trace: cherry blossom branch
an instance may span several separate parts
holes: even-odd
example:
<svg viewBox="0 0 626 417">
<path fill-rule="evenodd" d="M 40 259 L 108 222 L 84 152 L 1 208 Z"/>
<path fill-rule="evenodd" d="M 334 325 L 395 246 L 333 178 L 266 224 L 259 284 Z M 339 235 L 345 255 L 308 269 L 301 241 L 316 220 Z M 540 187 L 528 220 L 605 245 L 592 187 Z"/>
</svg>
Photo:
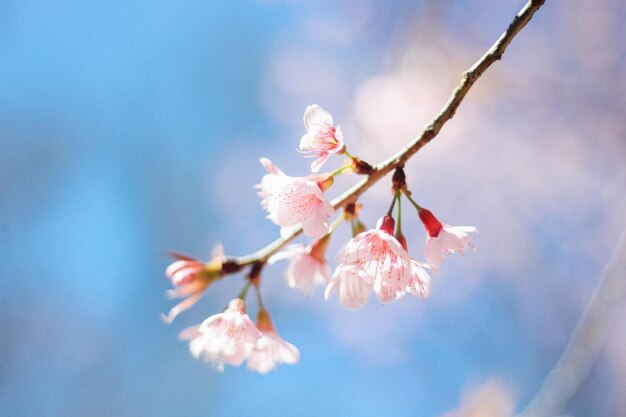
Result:
<svg viewBox="0 0 626 417">
<path fill-rule="evenodd" d="M 350 203 L 356 202 L 359 197 L 377 182 L 393 170 L 399 167 L 403 167 L 406 161 L 437 136 L 444 124 L 452 118 L 467 93 L 473 85 L 494 62 L 500 60 L 506 49 L 513 39 L 519 32 L 531 19 L 536 11 L 544 4 L 545 0 L 529 0 L 523 8 L 516 16 L 506 30 L 484 55 L 470 68 L 464 73 L 460 82 L 442 109 L 431 121 L 418 136 L 413 139 L 409 144 L 394 155 L 376 166 L 361 181 L 332 201 L 333 208 L 338 209 Z M 230 263 L 234 270 L 238 270 L 251 264 L 263 263 L 286 244 L 301 234 L 302 229 L 298 228 L 285 238 L 279 238 L 261 249 L 249 255 L 229 259 Z"/>
</svg>

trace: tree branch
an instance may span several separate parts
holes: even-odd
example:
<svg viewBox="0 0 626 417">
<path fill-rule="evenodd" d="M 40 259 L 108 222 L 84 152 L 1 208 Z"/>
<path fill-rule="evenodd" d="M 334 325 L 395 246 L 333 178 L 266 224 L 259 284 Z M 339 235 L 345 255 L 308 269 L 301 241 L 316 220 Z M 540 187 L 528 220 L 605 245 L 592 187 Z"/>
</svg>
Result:
<svg viewBox="0 0 626 417">
<path fill-rule="evenodd" d="M 469 69 L 464 73 L 460 82 L 442 109 L 431 121 L 418 136 L 413 139 L 407 146 L 388 159 L 377 165 L 369 175 L 354 186 L 332 201 L 334 209 L 338 209 L 349 203 L 356 202 L 361 195 L 377 182 L 397 167 L 401 167 L 424 146 L 437 136 L 444 124 L 452 118 L 467 93 L 473 85 L 492 64 L 501 58 L 509 44 L 517 34 L 530 20 L 534 14 L 543 4 L 546 0 L 530 0 L 516 16 L 507 29 L 485 54 Z M 301 227 L 285 238 L 280 238 L 252 254 L 232 259 L 236 263 L 241 267 L 257 262 L 264 262 L 286 244 L 297 237 L 302 231 Z"/>
<path fill-rule="evenodd" d="M 558 361 L 546 377 L 541 388 L 533 398 L 527 407 L 518 417 L 550 417 L 562 412 L 592 369 L 593 364 L 600 352 L 615 320 L 626 294 L 626 287 L 624 283 L 624 271 L 626 271 L 626 228 L 624 228 L 602 276 L 593 293 L 566 347 Z"/>
</svg>

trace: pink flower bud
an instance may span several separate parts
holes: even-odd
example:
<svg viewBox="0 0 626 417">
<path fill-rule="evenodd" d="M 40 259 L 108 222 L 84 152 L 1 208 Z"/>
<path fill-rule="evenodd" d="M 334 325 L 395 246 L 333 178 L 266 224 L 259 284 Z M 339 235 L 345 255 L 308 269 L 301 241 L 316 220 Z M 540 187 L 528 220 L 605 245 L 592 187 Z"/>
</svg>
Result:
<svg viewBox="0 0 626 417">
<path fill-rule="evenodd" d="M 186 298 L 181 302 L 173 307 L 167 315 L 162 315 L 162 320 L 169 324 L 174 320 L 177 315 L 193 306 L 200 298 L 208 286 L 223 275 L 222 266 L 225 259 L 222 246 L 219 244 L 214 247 L 212 260 L 205 264 L 188 256 L 175 253 L 172 255 L 178 259 L 166 268 L 166 275 L 170 280 L 174 288 L 166 293 L 169 298 Z"/>
<path fill-rule="evenodd" d="M 166 275 L 171 281 L 173 286 L 178 286 L 191 283 L 196 280 L 203 267 L 202 263 L 198 261 L 189 259 L 188 260 L 180 259 L 169 265 L 166 271 Z"/>
</svg>

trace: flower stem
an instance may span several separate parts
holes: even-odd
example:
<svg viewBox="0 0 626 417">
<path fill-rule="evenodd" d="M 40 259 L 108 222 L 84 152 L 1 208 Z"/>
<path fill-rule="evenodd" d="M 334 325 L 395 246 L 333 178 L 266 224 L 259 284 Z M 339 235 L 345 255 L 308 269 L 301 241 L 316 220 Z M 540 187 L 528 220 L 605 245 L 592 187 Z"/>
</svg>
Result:
<svg viewBox="0 0 626 417">
<path fill-rule="evenodd" d="M 396 196 L 398 205 L 397 206 L 397 215 L 396 232 L 400 234 L 401 234 L 402 230 L 402 222 L 401 201 L 401 195 L 400 190 L 396 191 Z"/>
<path fill-rule="evenodd" d="M 394 194 L 394 196 L 391 204 L 387 213 L 387 216 L 391 216 L 392 211 L 393 211 L 397 198 L 397 194 Z"/>
<path fill-rule="evenodd" d="M 352 237 L 355 237 L 357 233 L 356 234 L 357 230 L 356 220 L 354 219 L 352 219 L 350 223 L 351 223 Z"/>
<path fill-rule="evenodd" d="M 259 308 L 259 311 L 266 311 L 263 301 L 260 289 L 259 287 L 255 286 L 255 291 L 257 296 L 257 300 Z"/>
<path fill-rule="evenodd" d="M 423 209 L 418 203 L 413 200 L 409 194 L 405 191 L 404 193 L 405 195 L 412 204 L 418 211 L 418 212 L 422 210 Z"/>
<path fill-rule="evenodd" d="M 246 279 L 246 283 L 243 288 L 240 292 L 237 298 L 241 299 L 245 301 L 249 289 L 252 284 L 252 281 L 248 279 Z"/>
<path fill-rule="evenodd" d="M 333 177 L 343 173 L 346 169 L 351 168 L 351 165 L 343 165 L 332 172 L 329 174 Z"/>
</svg>

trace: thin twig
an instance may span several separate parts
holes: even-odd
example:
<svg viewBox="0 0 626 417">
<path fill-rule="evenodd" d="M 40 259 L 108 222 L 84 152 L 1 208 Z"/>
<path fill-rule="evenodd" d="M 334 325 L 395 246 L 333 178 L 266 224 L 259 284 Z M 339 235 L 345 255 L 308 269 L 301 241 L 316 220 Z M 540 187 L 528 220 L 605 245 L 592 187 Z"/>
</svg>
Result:
<svg viewBox="0 0 626 417">
<path fill-rule="evenodd" d="M 331 203 L 336 210 L 350 203 L 356 202 L 359 197 L 373 185 L 397 167 L 403 166 L 407 160 L 417 153 L 420 149 L 436 137 L 445 123 L 452 118 L 467 93 L 473 85 L 492 64 L 501 58 L 509 44 L 521 29 L 529 22 L 533 15 L 543 4 L 546 0 L 530 0 L 516 16 L 507 29 L 485 54 L 468 70 L 464 73 L 460 82 L 441 111 L 431 121 L 418 136 L 413 139 L 407 146 L 385 161 L 375 166 L 372 172 L 364 179 L 335 199 Z M 303 231 L 300 227 L 287 237 L 278 239 L 252 254 L 232 259 L 242 267 L 257 262 L 264 262 L 282 247 L 295 238 Z"/>
<path fill-rule="evenodd" d="M 562 412 L 579 387 L 588 375 L 594 362 L 598 355 L 611 328 L 614 324 L 616 315 L 626 295 L 625 273 L 626 269 L 626 227 L 622 232 L 603 274 L 564 351 L 554 367 L 547 375 L 540 389 L 519 417 L 550 417 Z"/>
</svg>

